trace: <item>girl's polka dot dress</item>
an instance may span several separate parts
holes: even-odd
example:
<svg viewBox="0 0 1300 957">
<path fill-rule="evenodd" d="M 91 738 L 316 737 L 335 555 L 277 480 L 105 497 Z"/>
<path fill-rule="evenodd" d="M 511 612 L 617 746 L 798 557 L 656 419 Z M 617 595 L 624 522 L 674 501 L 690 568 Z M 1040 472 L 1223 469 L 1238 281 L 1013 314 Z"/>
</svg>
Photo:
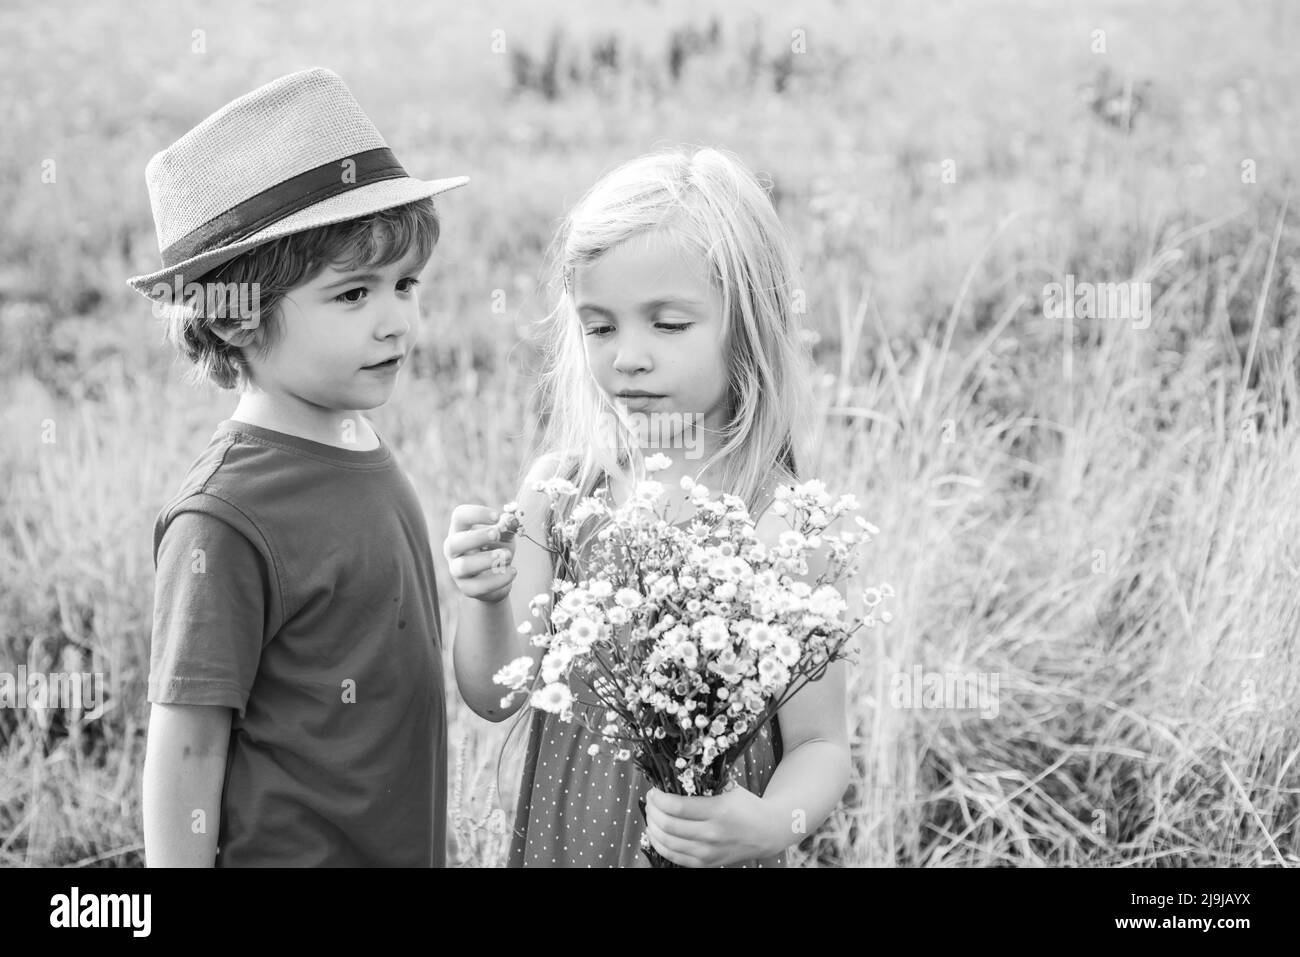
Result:
<svg viewBox="0 0 1300 957">
<path fill-rule="evenodd" d="M 651 786 L 631 760 L 616 761 L 610 747 L 576 721 L 565 722 L 558 716 L 535 709 L 532 718 L 508 862 L 510 867 L 650 867 L 639 843 L 645 826 L 638 803 Z M 771 725 L 762 731 L 733 769 L 734 780 L 761 797 L 776 767 Z M 785 867 L 786 853 L 732 865 L 736 867 Z M 604 708 L 576 702 L 574 712 L 584 711 L 598 728 L 603 722 Z M 576 698 L 589 702 L 592 694 L 576 676 L 569 682 Z M 592 744 L 601 744 L 601 750 L 594 756 L 587 752 Z"/>
</svg>

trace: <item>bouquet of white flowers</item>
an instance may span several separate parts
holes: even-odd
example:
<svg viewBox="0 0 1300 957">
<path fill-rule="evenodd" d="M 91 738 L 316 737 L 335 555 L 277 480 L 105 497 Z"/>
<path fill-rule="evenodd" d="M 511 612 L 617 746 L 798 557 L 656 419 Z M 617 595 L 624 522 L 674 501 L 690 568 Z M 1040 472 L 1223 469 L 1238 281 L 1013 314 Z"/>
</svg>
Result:
<svg viewBox="0 0 1300 957">
<path fill-rule="evenodd" d="M 558 521 L 558 498 L 578 493 L 572 483 L 556 478 L 537 485 L 550 499 L 549 542 L 539 544 L 563 561 L 551 592 L 531 599 L 531 613 L 539 619 L 550 606 L 549 627 L 542 632 L 526 621 L 518 629 L 545 651 L 535 676 L 531 657 L 518 658 L 493 678 L 511 690 L 502 707 L 518 694 L 530 692 L 532 706 L 582 723 L 622 760 L 633 760 L 650 782 L 667 793 L 713 796 L 727 787 L 733 765 L 778 710 L 809 681 L 821 678 L 830 662 L 850 657 L 850 640 L 859 629 L 891 620 L 881 602 L 894 594 L 887 583 L 864 590 L 865 617 L 846 622 L 847 604 L 834 583 L 856 574 L 859 543 L 869 542 L 878 529 L 858 515 L 855 530 L 827 534 L 828 524 L 858 507 L 851 494 L 833 500 L 819 480 L 777 489 L 771 509 L 790 524 L 773 547 L 757 540 L 754 522 L 741 498 L 726 494 L 717 499 L 688 476 L 681 481 L 695 509 L 689 526 L 672 525 L 658 509 L 666 490 L 651 478 L 640 482 L 626 504 L 613 509 L 603 490 L 576 503 L 565 520 Z M 809 575 L 807 554 L 828 547 L 826 568 L 813 585 L 794 577 Z M 588 560 L 579 561 L 579 533 L 592 517 L 600 520 Z M 645 462 L 648 474 L 672 464 L 656 454 Z M 653 865 L 665 866 L 667 862 L 642 842 Z M 597 706 L 595 711 L 574 711 L 575 700 Z"/>
</svg>

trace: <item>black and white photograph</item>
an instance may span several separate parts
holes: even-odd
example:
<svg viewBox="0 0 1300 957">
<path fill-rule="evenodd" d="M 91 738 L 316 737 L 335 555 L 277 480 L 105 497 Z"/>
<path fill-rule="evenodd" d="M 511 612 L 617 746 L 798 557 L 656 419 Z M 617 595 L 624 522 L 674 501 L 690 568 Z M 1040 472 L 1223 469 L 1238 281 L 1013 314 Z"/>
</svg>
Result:
<svg viewBox="0 0 1300 957">
<path fill-rule="evenodd" d="M 1251 927 L 1251 895 L 1194 873 L 1263 872 L 1300 867 L 1300 215 L 1297 198 L 1300 7 L 1288 2 L 720 2 L 713 0 L 128 3 L 12 1 L 0 11 L 0 870 L 54 870 L 62 890 L 34 923 L 149 935 L 147 911 L 93 892 L 92 872 L 222 868 L 836 869 L 888 885 L 887 870 L 1122 871 L 1137 889 L 1086 909 L 1098 927 L 1238 933 Z"/>
</svg>

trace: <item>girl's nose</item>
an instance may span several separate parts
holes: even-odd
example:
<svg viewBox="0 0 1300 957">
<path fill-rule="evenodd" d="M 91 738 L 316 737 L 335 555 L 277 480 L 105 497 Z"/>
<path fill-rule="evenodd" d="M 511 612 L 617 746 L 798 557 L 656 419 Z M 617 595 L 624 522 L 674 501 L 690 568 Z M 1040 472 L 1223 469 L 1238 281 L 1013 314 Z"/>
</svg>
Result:
<svg viewBox="0 0 1300 957">
<path fill-rule="evenodd" d="M 653 365 L 649 351 L 639 341 L 636 337 L 628 336 L 623 336 L 617 347 L 613 364 L 615 371 L 624 374 L 649 371 Z"/>
</svg>

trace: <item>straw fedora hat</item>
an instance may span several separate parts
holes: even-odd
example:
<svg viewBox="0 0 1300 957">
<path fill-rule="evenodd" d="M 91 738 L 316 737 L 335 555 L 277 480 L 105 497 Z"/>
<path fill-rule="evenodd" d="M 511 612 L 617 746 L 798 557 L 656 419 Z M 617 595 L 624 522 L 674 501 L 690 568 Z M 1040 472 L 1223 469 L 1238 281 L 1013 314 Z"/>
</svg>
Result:
<svg viewBox="0 0 1300 957">
<path fill-rule="evenodd" d="M 340 77 L 328 69 L 315 68 L 284 76 L 227 104 L 148 162 L 146 176 L 163 269 L 126 280 L 133 289 L 150 298 L 163 298 L 174 281 L 191 282 L 253 247 L 294 233 L 355 218 L 433 196 L 469 182 L 464 176 L 424 181 L 409 177 Z"/>
</svg>

